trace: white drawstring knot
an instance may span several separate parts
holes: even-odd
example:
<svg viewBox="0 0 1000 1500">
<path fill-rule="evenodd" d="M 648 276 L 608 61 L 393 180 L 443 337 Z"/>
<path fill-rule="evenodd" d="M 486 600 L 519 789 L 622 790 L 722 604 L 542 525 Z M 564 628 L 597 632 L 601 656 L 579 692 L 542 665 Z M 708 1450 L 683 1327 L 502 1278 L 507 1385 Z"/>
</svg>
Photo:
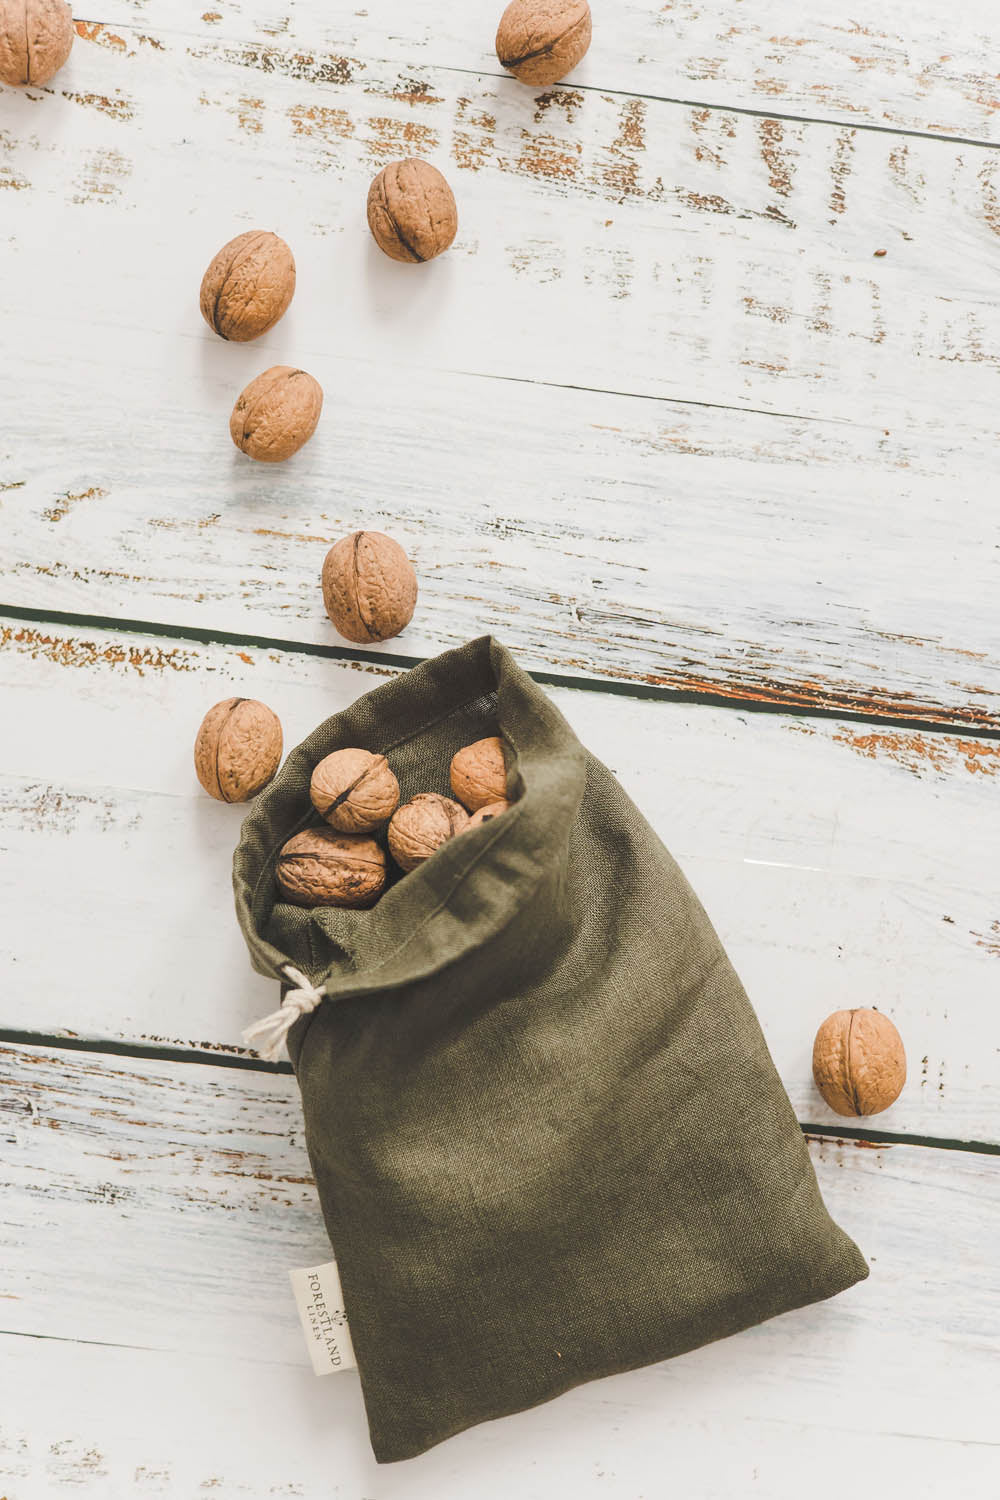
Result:
<svg viewBox="0 0 1000 1500">
<path fill-rule="evenodd" d="M 294 986 L 287 993 L 278 1009 L 250 1026 L 243 1033 L 243 1040 L 253 1046 L 260 1056 L 271 1061 L 276 1060 L 292 1026 L 301 1016 L 311 1013 L 325 997 L 325 988 L 313 986 L 307 976 L 289 964 L 283 966 L 281 971 Z"/>
</svg>

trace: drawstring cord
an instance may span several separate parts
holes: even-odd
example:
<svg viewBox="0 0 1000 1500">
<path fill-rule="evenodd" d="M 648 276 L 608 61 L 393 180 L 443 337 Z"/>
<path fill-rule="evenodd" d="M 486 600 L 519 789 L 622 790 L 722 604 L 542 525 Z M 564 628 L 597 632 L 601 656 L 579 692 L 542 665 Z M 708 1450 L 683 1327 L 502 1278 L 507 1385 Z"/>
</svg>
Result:
<svg viewBox="0 0 1000 1500">
<path fill-rule="evenodd" d="M 301 1017 L 314 1011 L 327 994 L 322 986 L 314 987 L 306 975 L 289 963 L 280 970 L 294 987 L 289 989 L 277 1010 L 253 1024 L 244 1031 L 243 1038 L 262 1057 L 270 1061 L 276 1060 L 293 1024 Z"/>
</svg>

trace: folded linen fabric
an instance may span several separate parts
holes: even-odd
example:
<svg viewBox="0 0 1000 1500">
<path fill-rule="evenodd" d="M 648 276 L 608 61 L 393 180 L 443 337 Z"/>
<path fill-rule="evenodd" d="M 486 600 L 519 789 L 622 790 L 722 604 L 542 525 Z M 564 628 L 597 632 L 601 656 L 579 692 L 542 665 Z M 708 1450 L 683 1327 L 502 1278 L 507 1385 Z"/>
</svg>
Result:
<svg viewBox="0 0 1000 1500">
<path fill-rule="evenodd" d="M 255 967 L 289 985 L 288 965 L 306 977 L 311 995 L 287 1039 L 302 1098 L 307 1146 L 342 1283 L 375 1456 L 382 1462 L 407 1458 L 476 1423 L 535 1405 L 585 1381 L 666 1359 L 849 1287 L 869 1273 L 862 1255 L 825 1210 L 805 1144 L 749 1001 L 698 899 L 666 849 L 608 770 L 586 751 L 545 693 L 494 639 L 483 637 L 385 683 L 315 729 L 249 811 L 233 865 L 238 915 Z M 459 747 L 498 733 L 508 748 L 510 811 L 452 839 L 366 911 L 290 906 L 272 877 L 277 850 L 315 817 L 307 795 L 313 765 L 336 748 L 358 746 L 386 754 L 407 798 L 421 791 L 448 792 L 448 762 Z"/>
</svg>

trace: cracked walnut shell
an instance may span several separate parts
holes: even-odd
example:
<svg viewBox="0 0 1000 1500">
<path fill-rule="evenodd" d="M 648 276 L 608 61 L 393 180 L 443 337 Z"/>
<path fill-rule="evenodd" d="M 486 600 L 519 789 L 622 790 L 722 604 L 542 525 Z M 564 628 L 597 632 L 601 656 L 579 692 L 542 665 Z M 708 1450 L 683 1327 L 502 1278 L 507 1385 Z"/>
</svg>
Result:
<svg viewBox="0 0 1000 1500">
<path fill-rule="evenodd" d="M 367 217 L 372 236 L 385 254 L 396 261 L 418 263 L 429 261 L 447 250 L 455 239 L 458 225 L 457 208 L 452 190 L 443 175 L 429 163 L 415 157 L 388 164 L 372 181 L 367 200 Z"/>
<path fill-rule="evenodd" d="M 63 66 L 69 55 L 75 35 L 70 7 L 62 0 L 0 0 L 0 80 L 11 85 L 45 84 Z"/>
<path fill-rule="evenodd" d="M 282 238 L 269 231 L 251 231 L 235 237 L 217 253 L 206 271 L 201 284 L 200 307 L 206 322 L 224 340 L 246 342 L 261 336 L 276 324 L 288 308 L 295 290 L 296 270 L 291 250 Z"/>
<path fill-rule="evenodd" d="M 469 817 L 466 811 L 451 799 L 437 794 L 425 793 L 416 796 L 397 810 L 389 824 L 388 841 L 391 854 L 402 870 L 409 872 L 429 857 L 442 845 L 469 827 Z"/>
<path fill-rule="evenodd" d="M 400 794 L 399 784 L 385 757 L 360 748 L 345 748 L 329 754 L 315 766 L 311 780 L 310 795 L 314 807 L 334 829 L 353 833 L 368 832 L 384 824 L 398 806 Z"/>
<path fill-rule="evenodd" d="M 230 420 L 230 431 L 234 444 L 251 458 L 263 462 L 278 462 L 289 458 L 307 442 L 316 429 L 323 404 L 323 392 L 317 381 L 302 370 L 286 366 L 274 366 L 255 378 L 244 390 L 236 402 Z"/>
<path fill-rule="evenodd" d="M 835 1012 L 821 1026 L 815 1039 L 813 1054 L 813 1070 L 815 1081 L 825 1101 L 837 1114 L 845 1116 L 868 1116 L 884 1111 L 898 1098 L 906 1079 L 906 1062 L 904 1046 L 898 1030 L 889 1018 L 876 1010 L 860 1008 Z"/>
<path fill-rule="evenodd" d="M 482 739 L 458 751 L 452 759 L 450 769 L 450 784 L 455 797 L 472 813 L 488 805 L 506 800 L 506 769 L 503 739 L 494 736 Z"/>
<path fill-rule="evenodd" d="M 399 634 L 412 619 L 417 597 L 417 580 L 413 567 L 402 548 L 391 538 L 379 532 L 360 531 L 342 539 L 331 548 L 325 559 L 322 572 L 322 588 L 327 614 L 341 635 L 358 645 L 383 641 Z"/>
<path fill-rule="evenodd" d="M 591 9 L 586 0 L 512 0 L 501 18 L 496 39 L 497 56 L 503 67 L 525 84 L 545 87 L 560 81 L 581 61 L 590 46 L 592 31 Z"/>
<path fill-rule="evenodd" d="M 346 833 L 326 827 L 306 829 L 288 840 L 278 854 L 275 865 L 275 876 L 282 895 L 293 904 L 308 907 L 329 905 L 348 908 L 364 908 L 372 905 L 384 889 L 386 878 L 385 855 L 376 841 L 367 835 Z"/>
<path fill-rule="evenodd" d="M 206 714 L 196 737 L 194 756 L 196 773 L 203 788 L 216 800 L 231 803 L 248 801 L 271 781 L 279 766 L 282 753 L 282 731 L 280 722 L 272 710 L 259 701 L 234 697 L 218 703 Z"/>
</svg>

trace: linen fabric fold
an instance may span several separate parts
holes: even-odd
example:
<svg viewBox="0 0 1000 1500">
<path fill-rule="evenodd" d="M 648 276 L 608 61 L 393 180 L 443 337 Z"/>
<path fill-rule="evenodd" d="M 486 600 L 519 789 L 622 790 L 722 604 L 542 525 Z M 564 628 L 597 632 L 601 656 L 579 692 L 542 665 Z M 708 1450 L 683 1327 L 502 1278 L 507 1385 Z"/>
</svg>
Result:
<svg viewBox="0 0 1000 1500">
<path fill-rule="evenodd" d="M 403 1460 L 474 1424 L 536 1405 L 586 1381 L 663 1360 L 845 1289 L 869 1274 L 862 1254 L 825 1210 L 803 1137 L 749 1001 L 700 903 L 666 849 L 608 770 L 587 752 L 548 697 L 497 641 L 485 636 L 385 683 L 315 729 L 252 806 L 233 860 L 237 914 L 256 969 L 277 978 L 290 963 L 327 997 L 292 1026 L 287 1043 L 301 1092 L 307 1149 L 340 1275 L 376 1459 Z M 448 763 L 462 746 L 498 733 L 509 747 L 509 811 L 453 839 L 413 872 L 396 880 L 371 910 L 305 909 L 284 903 L 274 883 L 274 856 L 292 834 L 316 820 L 307 796 L 312 767 L 333 750 L 353 745 L 386 755 L 406 798 L 424 790 L 448 793 Z"/>
</svg>

